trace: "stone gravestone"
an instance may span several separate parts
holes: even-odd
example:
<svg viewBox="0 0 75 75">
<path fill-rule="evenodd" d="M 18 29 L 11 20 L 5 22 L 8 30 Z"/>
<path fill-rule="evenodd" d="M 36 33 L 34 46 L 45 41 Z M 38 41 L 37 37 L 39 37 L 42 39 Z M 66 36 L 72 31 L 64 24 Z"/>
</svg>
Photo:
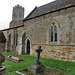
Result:
<svg viewBox="0 0 75 75">
<path fill-rule="evenodd" d="M 23 61 L 24 60 L 20 58 L 12 55 L 11 55 L 6 58 L 6 59 L 10 61 L 17 62 Z"/>
<path fill-rule="evenodd" d="M 36 59 L 36 61 L 34 61 L 34 64 L 40 64 L 39 57 L 40 59 L 40 52 L 42 52 L 41 46 L 39 46 L 37 47 L 39 48 L 34 51 L 37 52 Z"/>
<path fill-rule="evenodd" d="M 43 67 L 40 61 L 39 60 L 40 56 L 40 52 L 42 52 L 41 46 L 39 46 L 37 47 L 39 48 L 34 51 L 37 52 L 36 59 L 30 66 L 29 68 L 28 66 L 28 71 L 30 71 L 34 73 L 41 73 L 43 71 Z"/>
<path fill-rule="evenodd" d="M 3 56 L 0 52 L 0 74 L 1 74 L 5 72 L 5 68 L 6 67 L 2 66 L 2 64 L 5 60 L 5 56 Z"/>
</svg>

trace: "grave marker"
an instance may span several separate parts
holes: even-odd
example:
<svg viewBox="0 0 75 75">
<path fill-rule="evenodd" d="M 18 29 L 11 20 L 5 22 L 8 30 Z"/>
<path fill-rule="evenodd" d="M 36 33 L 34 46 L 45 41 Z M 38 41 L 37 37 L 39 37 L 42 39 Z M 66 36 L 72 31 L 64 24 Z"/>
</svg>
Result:
<svg viewBox="0 0 75 75">
<path fill-rule="evenodd" d="M 34 51 L 37 52 L 36 57 L 36 61 L 34 61 L 34 64 L 40 64 L 39 57 L 40 59 L 40 52 L 42 52 L 41 46 L 39 46 L 37 47 L 39 48 Z"/>
<path fill-rule="evenodd" d="M 21 58 L 11 55 L 6 58 L 6 59 L 10 61 L 17 62 L 23 61 Z"/>
<path fill-rule="evenodd" d="M 34 51 L 37 52 L 36 59 L 37 60 L 33 62 L 30 66 L 29 68 L 28 66 L 28 71 L 30 71 L 34 73 L 39 73 L 43 71 L 43 67 L 40 61 L 39 60 L 40 56 L 40 52 L 42 52 L 41 46 L 39 46 L 37 47 L 39 48 Z"/>
</svg>

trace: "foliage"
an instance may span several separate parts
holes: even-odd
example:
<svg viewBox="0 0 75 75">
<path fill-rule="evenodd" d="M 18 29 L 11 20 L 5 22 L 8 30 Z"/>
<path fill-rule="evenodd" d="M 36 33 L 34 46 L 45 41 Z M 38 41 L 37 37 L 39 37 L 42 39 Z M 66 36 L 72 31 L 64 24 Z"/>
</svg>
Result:
<svg viewBox="0 0 75 75">
<path fill-rule="evenodd" d="M 9 70 L 11 71 L 9 72 L 8 72 L 2 75 L 18 75 L 14 72 L 20 69 L 27 68 L 29 65 L 30 67 L 30 65 L 34 60 L 35 62 L 36 57 L 35 56 L 25 55 L 18 55 L 13 53 L 7 52 L 2 52 L 2 54 L 6 57 L 10 55 L 13 55 L 19 57 L 23 59 L 23 61 L 16 63 L 15 63 L 11 61 L 5 60 L 5 62 L 1 65 L 3 65 Z M 42 58 L 41 56 L 40 60 L 43 65 L 49 66 L 54 68 L 59 69 L 66 72 L 67 74 L 68 75 L 75 75 L 75 62 L 64 61 L 51 59 L 47 58 Z"/>
</svg>

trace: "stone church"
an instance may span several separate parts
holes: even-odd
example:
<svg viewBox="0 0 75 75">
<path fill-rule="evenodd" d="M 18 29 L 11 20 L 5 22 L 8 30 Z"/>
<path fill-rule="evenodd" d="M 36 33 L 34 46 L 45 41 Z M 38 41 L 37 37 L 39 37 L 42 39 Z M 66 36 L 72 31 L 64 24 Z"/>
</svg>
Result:
<svg viewBox="0 0 75 75">
<path fill-rule="evenodd" d="M 8 29 L 1 30 L 0 32 L 0 36 L 4 38 L 1 38 L 0 39 L 0 49 L 1 51 L 3 47 L 3 52 L 4 50 L 8 52 L 10 52 L 8 51 L 13 52 L 19 54 L 25 54 L 34 55 L 32 56 L 36 55 L 35 49 L 37 49 L 37 46 L 41 46 L 43 51 L 42 50 L 41 57 L 57 59 L 62 60 L 75 61 L 75 0 L 56 0 L 52 2 L 45 5 L 39 7 L 35 7 L 25 19 L 24 16 L 24 7 L 23 7 L 19 5 L 18 5 L 14 7 L 13 6 L 12 18 L 12 22 L 11 20 L 10 25 Z M 3 41 L 1 41 L 3 39 L 5 40 Z"/>
</svg>

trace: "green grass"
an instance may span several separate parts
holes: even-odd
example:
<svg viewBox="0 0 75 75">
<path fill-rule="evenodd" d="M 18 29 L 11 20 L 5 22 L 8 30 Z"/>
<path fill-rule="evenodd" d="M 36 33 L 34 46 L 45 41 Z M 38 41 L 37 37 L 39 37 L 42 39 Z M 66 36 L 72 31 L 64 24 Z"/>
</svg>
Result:
<svg viewBox="0 0 75 75">
<path fill-rule="evenodd" d="M 4 74 L 1 75 L 18 75 L 14 72 L 20 69 L 27 68 L 29 65 L 30 67 L 30 65 L 34 60 L 35 62 L 36 57 L 27 55 L 18 55 L 13 53 L 7 52 L 2 52 L 2 54 L 6 57 L 10 55 L 13 55 L 19 57 L 23 59 L 23 61 L 17 63 L 13 63 L 15 62 L 5 60 L 5 61 L 2 65 L 4 66 L 9 70 L 11 71 Z M 40 58 L 41 63 L 44 65 L 49 66 L 54 68 L 59 69 L 66 72 L 67 74 L 68 75 L 75 75 L 75 62 L 63 61 L 51 59 L 44 58 Z"/>
</svg>

